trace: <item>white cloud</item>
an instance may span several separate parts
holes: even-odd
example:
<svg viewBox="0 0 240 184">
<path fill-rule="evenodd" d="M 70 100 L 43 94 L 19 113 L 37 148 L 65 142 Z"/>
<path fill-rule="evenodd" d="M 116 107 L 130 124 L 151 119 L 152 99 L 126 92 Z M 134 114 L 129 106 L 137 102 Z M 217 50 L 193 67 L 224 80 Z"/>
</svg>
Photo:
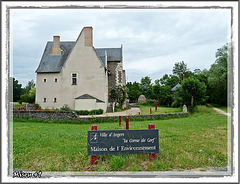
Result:
<svg viewBox="0 0 240 184">
<path fill-rule="evenodd" d="M 59 35 L 63 41 L 75 41 L 84 26 L 93 26 L 94 44 L 95 48 L 102 47 L 119 47 L 123 43 L 124 55 L 124 65 L 130 80 L 137 80 L 146 74 L 155 76 L 171 72 L 174 62 L 185 60 L 191 68 L 195 66 L 201 68 L 209 68 L 214 61 L 212 57 L 215 53 L 217 48 L 210 47 L 214 45 L 223 46 L 227 41 L 227 32 L 229 28 L 230 16 L 230 10 L 214 9 L 196 10 L 192 9 L 160 10 L 129 10 L 125 9 L 119 10 L 107 10 L 99 9 L 95 10 L 71 9 L 13 9 L 11 12 L 11 30 L 13 41 L 13 55 L 14 65 L 13 76 L 20 67 L 23 67 L 22 71 L 32 71 L 29 75 L 29 80 L 35 78 L 35 71 L 40 60 L 47 41 L 52 40 L 52 36 Z M 18 72 L 18 80 L 21 81 L 21 72 Z"/>
<path fill-rule="evenodd" d="M 141 78 L 145 76 L 149 76 L 154 80 L 161 78 L 164 74 L 172 74 L 172 70 L 174 66 L 175 63 L 183 61 L 186 63 L 190 71 L 194 71 L 196 69 L 210 69 L 211 63 L 212 65 L 215 61 L 215 54 L 218 48 L 222 47 L 223 46 L 221 42 L 220 43 L 208 44 L 203 45 L 199 45 L 192 47 L 187 48 L 186 50 L 182 50 L 178 52 L 173 53 L 166 55 L 154 57 L 150 57 L 141 59 L 127 63 L 126 61 L 125 66 L 125 68 L 127 72 L 129 82 L 130 81 L 140 81 Z M 135 73 L 140 75 L 130 75 L 128 71 L 131 71 L 131 73 Z"/>
</svg>

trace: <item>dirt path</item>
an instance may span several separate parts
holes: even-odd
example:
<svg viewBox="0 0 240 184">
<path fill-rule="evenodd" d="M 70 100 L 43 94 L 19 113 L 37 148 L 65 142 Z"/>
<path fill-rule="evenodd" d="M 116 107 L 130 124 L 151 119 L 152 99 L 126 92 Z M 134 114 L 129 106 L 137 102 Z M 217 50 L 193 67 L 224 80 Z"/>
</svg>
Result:
<svg viewBox="0 0 240 184">
<path fill-rule="evenodd" d="M 225 115 L 229 117 L 231 117 L 231 113 L 227 113 L 219 109 L 214 107 L 209 104 L 208 103 L 209 106 L 213 108 L 213 109 L 221 114 Z"/>
<path fill-rule="evenodd" d="M 135 107 L 132 107 L 132 108 L 125 111 L 119 112 L 110 113 L 106 113 L 99 115 L 94 115 L 94 117 L 105 117 L 120 116 L 125 116 L 134 115 L 138 115 L 139 113 L 140 112 L 141 112 L 139 108 Z M 92 115 L 82 115 L 78 117 L 84 117 L 82 118 L 87 117 L 92 117 Z"/>
</svg>

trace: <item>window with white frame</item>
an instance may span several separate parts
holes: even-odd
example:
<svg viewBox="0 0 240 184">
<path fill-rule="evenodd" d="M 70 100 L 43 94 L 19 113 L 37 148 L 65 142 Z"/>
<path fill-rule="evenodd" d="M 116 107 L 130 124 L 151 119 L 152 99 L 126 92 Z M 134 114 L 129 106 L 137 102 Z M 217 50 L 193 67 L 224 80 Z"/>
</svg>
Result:
<svg viewBox="0 0 240 184">
<path fill-rule="evenodd" d="M 58 80 L 55 76 L 54 81 L 54 82 L 58 82 Z"/>
<path fill-rule="evenodd" d="M 57 98 L 54 98 L 54 103 L 58 102 L 57 101 Z"/>
<path fill-rule="evenodd" d="M 47 82 L 47 79 L 45 78 L 44 77 L 43 82 Z"/>
<path fill-rule="evenodd" d="M 45 98 L 44 97 L 43 102 L 46 103 L 47 99 Z"/>
</svg>

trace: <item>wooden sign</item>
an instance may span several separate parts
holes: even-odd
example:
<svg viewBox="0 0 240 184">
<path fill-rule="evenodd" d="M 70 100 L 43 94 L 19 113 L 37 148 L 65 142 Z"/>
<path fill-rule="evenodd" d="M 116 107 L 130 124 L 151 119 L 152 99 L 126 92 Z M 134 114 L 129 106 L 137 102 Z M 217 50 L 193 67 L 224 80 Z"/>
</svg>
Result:
<svg viewBox="0 0 240 184">
<path fill-rule="evenodd" d="M 158 129 L 147 129 L 145 130 L 113 130 L 97 131 L 99 130 L 93 131 L 88 131 L 88 155 L 92 155 L 93 156 L 97 155 L 120 154 L 129 154 L 150 153 L 152 154 L 159 153 L 159 148 Z"/>
</svg>

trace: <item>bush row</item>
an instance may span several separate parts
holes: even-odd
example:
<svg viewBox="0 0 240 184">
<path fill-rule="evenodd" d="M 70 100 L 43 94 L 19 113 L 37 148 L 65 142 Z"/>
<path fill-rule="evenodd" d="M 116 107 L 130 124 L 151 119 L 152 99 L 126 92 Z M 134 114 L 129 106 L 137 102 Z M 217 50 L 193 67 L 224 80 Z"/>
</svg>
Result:
<svg viewBox="0 0 240 184">
<path fill-rule="evenodd" d="M 84 110 L 73 110 L 79 115 L 96 115 L 103 114 L 103 110 L 102 109 L 99 109 L 95 110 L 90 110 L 92 111 Z"/>
</svg>

